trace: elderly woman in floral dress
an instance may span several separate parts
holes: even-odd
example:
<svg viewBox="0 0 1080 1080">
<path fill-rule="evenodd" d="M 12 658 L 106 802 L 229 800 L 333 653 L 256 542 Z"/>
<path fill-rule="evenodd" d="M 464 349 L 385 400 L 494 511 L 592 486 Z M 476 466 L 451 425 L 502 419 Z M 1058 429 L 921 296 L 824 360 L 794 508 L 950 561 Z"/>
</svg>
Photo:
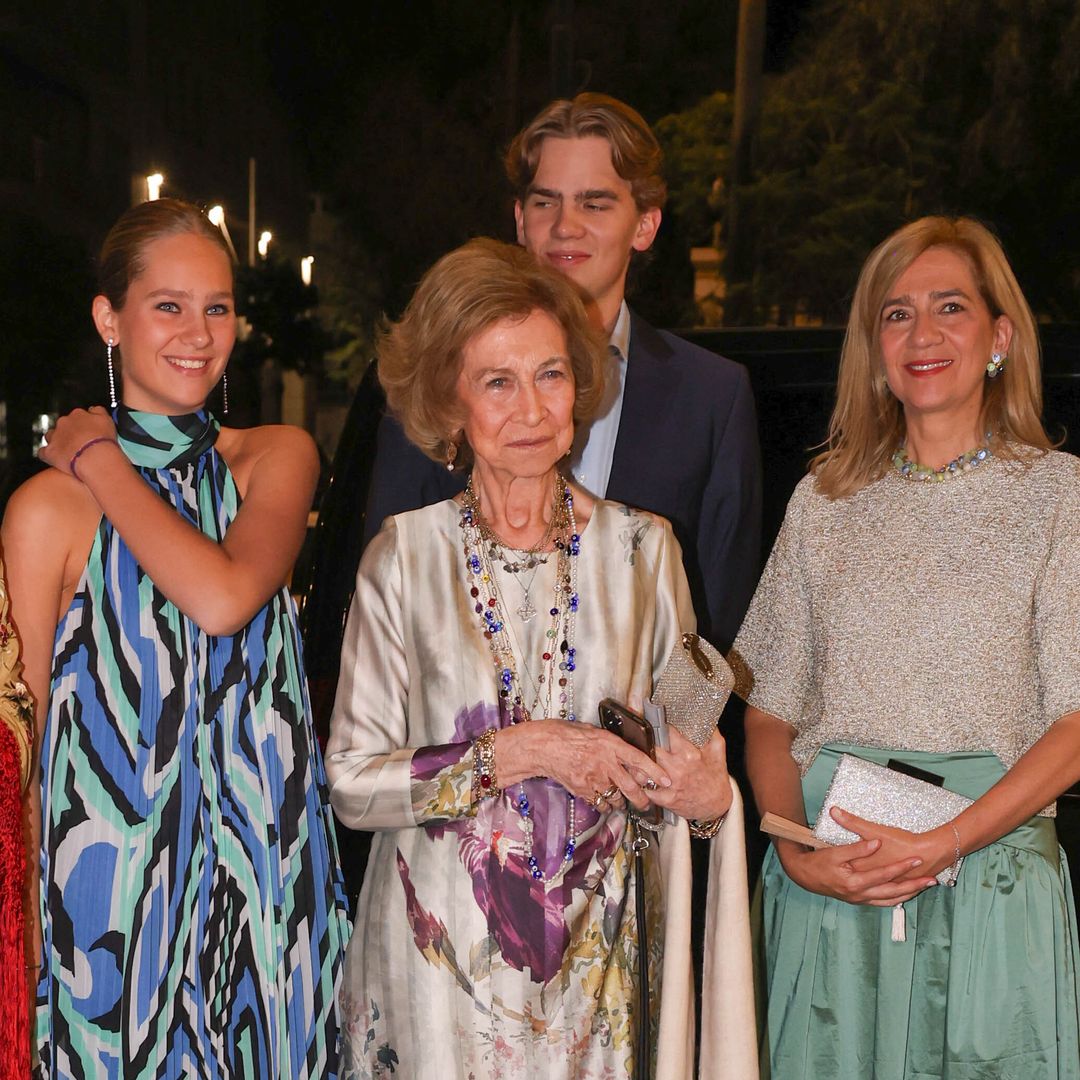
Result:
<svg viewBox="0 0 1080 1080">
<path fill-rule="evenodd" d="M 665 838 L 682 856 L 646 859 L 646 904 L 653 929 L 647 956 L 657 1011 L 641 1017 L 636 984 L 638 949 L 630 807 L 668 807 L 702 834 L 716 832 L 733 799 L 719 733 L 700 750 L 672 731 L 671 750 L 650 758 L 597 725 L 597 703 L 609 696 L 639 711 L 679 636 L 695 626 L 679 550 L 668 523 L 630 508 L 591 499 L 560 473 L 558 464 L 571 448 L 575 421 L 588 416 L 599 396 L 603 348 L 572 285 L 519 248 L 476 240 L 437 262 L 379 349 L 379 372 L 391 406 L 416 444 L 452 469 L 472 464 L 464 496 L 389 519 L 361 562 L 342 658 L 342 671 L 327 753 L 332 803 L 346 825 L 377 831 L 347 959 L 343 1009 L 343 1075 L 364 1078 L 390 1070 L 416 1077 L 623 1077 L 633 1074 L 638 1026 L 650 1023 L 664 1075 L 688 1076 L 693 1065 L 688 928 L 671 926 L 671 893 L 689 894 L 684 821 Z"/>
</svg>

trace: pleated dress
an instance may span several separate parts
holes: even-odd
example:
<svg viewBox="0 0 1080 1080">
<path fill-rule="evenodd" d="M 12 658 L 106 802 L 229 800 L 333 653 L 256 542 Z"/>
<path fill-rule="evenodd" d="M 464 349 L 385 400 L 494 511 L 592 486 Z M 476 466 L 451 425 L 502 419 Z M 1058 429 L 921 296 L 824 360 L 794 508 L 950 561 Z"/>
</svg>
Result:
<svg viewBox="0 0 1080 1080">
<path fill-rule="evenodd" d="M 335 1076 L 337 1059 L 336 997 L 347 928 L 344 898 L 321 758 L 313 736 L 294 608 L 286 589 L 274 595 L 244 628 L 232 635 L 208 636 L 159 592 L 106 518 L 102 519 L 74 597 L 57 630 L 42 762 L 42 889 L 44 949 L 38 1008 L 37 1043 L 41 1076 L 143 1078 L 301 1078 Z M 207 536 L 221 540 L 241 502 L 226 463 L 214 448 L 219 426 L 207 412 L 171 417 L 119 409 L 117 423 L 121 448 L 154 491 Z"/>
<path fill-rule="evenodd" d="M 945 787 L 974 799 L 985 793 L 1061 717 L 1080 710 L 1080 460 L 1053 451 L 1016 460 L 997 458 L 945 483 L 913 483 L 892 472 L 845 499 L 829 500 L 808 477 L 797 490 L 732 654 L 748 702 L 795 727 L 792 756 L 800 768 L 807 822 L 814 823 L 840 754 L 846 751 L 885 765 L 893 757 L 943 777 Z M 762 1075 L 777 1080 L 825 1077 L 849 1080 L 1079 1080 L 1080 1069 L 1080 941 L 1065 854 L 1058 844 L 1052 803 L 1013 831 L 965 858 L 956 887 L 933 886 L 905 904 L 906 941 L 892 941 L 890 908 L 854 905 L 808 892 L 789 879 L 773 847 L 766 854 L 757 909 L 763 997 Z"/>
</svg>

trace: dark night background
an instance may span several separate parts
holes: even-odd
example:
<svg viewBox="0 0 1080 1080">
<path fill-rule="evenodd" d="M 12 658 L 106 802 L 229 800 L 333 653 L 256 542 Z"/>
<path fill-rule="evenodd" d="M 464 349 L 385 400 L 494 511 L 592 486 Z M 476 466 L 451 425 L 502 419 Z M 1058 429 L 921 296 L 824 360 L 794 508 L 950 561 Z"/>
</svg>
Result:
<svg viewBox="0 0 1080 1080">
<path fill-rule="evenodd" d="M 273 230 L 270 256 L 241 271 L 240 296 L 253 331 L 234 356 L 233 423 L 283 418 L 307 425 L 331 454 L 349 398 L 370 357 L 373 331 L 384 313 L 398 313 L 421 273 L 438 256 L 474 234 L 511 238 L 511 201 L 500 157 L 513 133 L 551 97 L 590 88 L 623 97 L 652 121 L 665 148 L 671 196 L 653 259 L 636 282 L 635 307 L 660 326 L 842 324 L 858 267 L 872 245 L 904 220 L 934 211 L 973 212 L 999 230 L 1036 312 L 1045 320 L 1072 322 L 1080 309 L 1076 254 L 1078 183 L 1071 154 L 1080 115 L 1080 13 L 1076 2 L 917 0 L 758 0 L 766 19 L 760 114 L 752 140 L 750 170 L 737 190 L 744 249 L 741 261 L 726 260 L 738 0 L 548 0 L 421 0 L 403 3 L 189 2 L 10 0 L 0 11 L 0 325 L 0 400 L 6 407 L 6 442 L 0 444 L 0 470 L 20 474 L 30 464 L 32 418 L 103 398 L 103 363 L 88 317 L 94 251 L 114 217 L 144 192 L 147 173 L 163 172 L 166 193 L 223 206 L 242 264 L 248 260 L 248 159 L 257 160 L 256 231 Z M 315 290 L 301 287 L 296 267 L 302 254 L 315 256 Z"/>
</svg>

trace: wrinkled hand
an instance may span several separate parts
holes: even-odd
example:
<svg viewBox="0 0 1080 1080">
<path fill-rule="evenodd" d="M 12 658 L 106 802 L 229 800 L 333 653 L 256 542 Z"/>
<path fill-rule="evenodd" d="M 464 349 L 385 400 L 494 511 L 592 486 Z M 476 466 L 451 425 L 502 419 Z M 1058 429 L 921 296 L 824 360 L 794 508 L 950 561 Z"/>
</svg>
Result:
<svg viewBox="0 0 1080 1080">
<path fill-rule="evenodd" d="M 69 473 L 69 464 L 73 455 L 90 440 L 103 437 L 116 441 L 117 437 L 115 425 L 107 410 L 100 406 L 93 406 L 90 410 L 76 409 L 59 419 L 55 427 L 48 432 L 47 445 L 41 448 L 38 455 L 40 460 L 64 473 Z M 98 447 L 91 447 L 89 453 L 95 452 Z"/>
<path fill-rule="evenodd" d="M 910 882 L 932 878 L 955 861 L 955 837 L 948 825 L 925 833 L 913 833 L 906 830 L 878 824 L 861 818 L 838 807 L 832 807 L 832 816 L 841 826 L 867 840 L 877 840 L 880 846 L 877 851 L 859 860 L 856 869 L 862 871 L 873 871 L 885 865 L 904 860 L 920 860 L 916 871 L 903 874 L 900 880 Z"/>
<path fill-rule="evenodd" d="M 670 787 L 671 780 L 664 768 L 614 734 L 591 725 L 548 718 L 500 730 L 496 737 L 496 770 L 498 781 L 504 787 L 529 777 L 544 776 L 555 780 L 575 796 L 590 802 L 597 793 L 616 787 L 616 792 L 605 801 L 613 808 L 623 807 L 625 798 L 638 809 L 648 808 L 649 797 L 628 769 L 633 768 L 643 781 L 653 779 L 659 791 Z"/>
<path fill-rule="evenodd" d="M 670 751 L 657 747 L 656 752 L 657 761 L 672 779 L 671 787 L 647 792 L 652 802 L 684 818 L 709 822 L 726 814 L 731 804 L 732 794 L 726 761 L 726 742 L 717 731 L 702 748 L 698 748 L 673 727 L 669 727 Z M 634 776 L 643 785 L 647 778 Z"/>
</svg>

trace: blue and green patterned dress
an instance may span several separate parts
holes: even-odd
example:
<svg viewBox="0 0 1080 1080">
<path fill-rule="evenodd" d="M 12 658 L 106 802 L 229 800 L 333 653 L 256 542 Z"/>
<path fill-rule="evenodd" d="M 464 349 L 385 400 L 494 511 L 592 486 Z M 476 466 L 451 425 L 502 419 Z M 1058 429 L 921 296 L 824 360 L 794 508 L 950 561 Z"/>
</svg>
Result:
<svg viewBox="0 0 1080 1080">
<path fill-rule="evenodd" d="M 74 599 L 57 630 L 43 754 L 42 874 L 44 949 L 37 1038 L 42 1076 L 141 1078 L 204 1077 L 294 1078 L 334 1076 L 337 1066 L 336 992 L 348 926 L 322 762 L 313 736 L 293 604 L 283 588 L 234 636 L 208 636 L 160 593 L 107 519 L 102 519 Z M 240 500 L 227 464 L 214 448 L 219 426 L 207 412 L 170 417 L 118 410 L 120 445 L 146 482 L 185 519 L 218 542 L 236 514 Z"/>
</svg>

